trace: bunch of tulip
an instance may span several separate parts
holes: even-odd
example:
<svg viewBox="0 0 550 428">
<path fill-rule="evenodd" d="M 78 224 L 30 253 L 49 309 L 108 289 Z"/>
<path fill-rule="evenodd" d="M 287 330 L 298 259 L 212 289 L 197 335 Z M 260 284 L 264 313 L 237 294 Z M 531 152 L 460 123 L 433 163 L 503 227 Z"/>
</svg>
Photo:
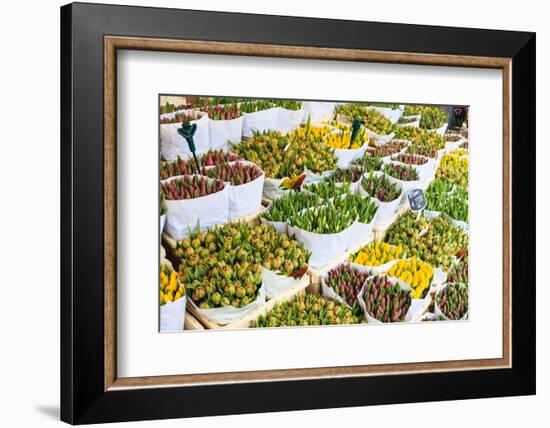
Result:
<svg viewBox="0 0 550 428">
<path fill-rule="evenodd" d="M 412 289 L 411 293 L 413 298 L 423 298 L 429 290 L 433 278 L 434 270 L 432 266 L 415 257 L 407 259 L 399 260 L 386 272 L 392 277 L 396 277 L 409 284 Z"/>
<path fill-rule="evenodd" d="M 468 235 L 462 228 L 454 226 L 446 215 L 441 215 L 430 221 L 429 221 L 422 215 L 417 218 L 417 213 L 409 212 L 401 216 L 397 222 L 392 225 L 386 234 L 385 241 L 394 245 L 401 245 L 409 258 L 414 256 L 433 266 L 442 267 L 445 271 L 451 266 L 455 255 L 468 247 Z"/>
<path fill-rule="evenodd" d="M 444 137 L 446 142 L 454 142 L 458 141 L 462 139 L 462 136 L 458 134 L 446 134 Z"/>
<path fill-rule="evenodd" d="M 350 121 L 357 118 L 361 121 L 364 126 L 377 134 L 382 135 L 390 134 L 395 131 L 395 126 L 392 122 L 379 112 L 365 105 L 356 103 L 340 104 L 336 109 L 336 113 L 347 117 Z"/>
<path fill-rule="evenodd" d="M 447 275 L 447 281 L 454 283 L 462 283 L 467 284 L 469 283 L 468 279 L 469 273 L 468 255 L 467 254 L 461 258 L 451 266 Z"/>
<path fill-rule="evenodd" d="M 458 186 L 453 186 L 449 183 L 438 178 L 431 183 L 426 192 L 427 205 L 426 209 L 433 211 L 439 211 L 448 215 L 453 219 L 468 222 L 468 210 L 469 206 L 468 199 L 468 192 L 466 188 L 462 188 Z"/>
<path fill-rule="evenodd" d="M 423 145 L 412 144 L 407 147 L 406 151 L 408 154 L 427 157 L 434 159 L 438 157 L 438 153 L 437 149 L 433 146 Z"/>
<path fill-rule="evenodd" d="M 309 252 L 296 240 L 289 238 L 286 234 L 277 232 L 273 227 L 267 224 L 262 224 L 252 227 L 245 223 L 235 222 L 212 228 L 202 232 L 195 232 L 187 238 L 177 242 L 175 255 L 179 260 L 179 272 L 188 294 L 199 307 L 204 309 L 227 306 L 243 307 L 256 299 L 262 283 L 262 267 L 275 271 L 287 276 L 302 277 L 308 269 Z"/>
<path fill-rule="evenodd" d="M 370 156 L 379 157 L 385 157 L 393 155 L 399 152 L 405 148 L 407 144 L 407 142 L 403 140 L 399 141 L 394 140 L 394 141 L 388 143 L 383 145 L 377 146 L 371 146 L 367 148 L 367 152 Z"/>
<path fill-rule="evenodd" d="M 196 166 L 194 160 L 189 158 L 187 159 L 183 159 L 178 156 L 176 160 L 169 162 L 162 162 L 160 168 L 160 175 L 161 179 L 166 179 L 173 176 L 196 174 Z M 212 150 L 212 149 L 198 157 L 198 162 L 201 167 L 222 164 L 238 160 L 240 158 L 232 152 L 220 150 Z"/>
<path fill-rule="evenodd" d="M 341 232 L 351 226 L 355 220 L 355 215 L 349 211 L 339 210 L 334 203 L 327 203 L 329 204 L 314 207 L 290 218 L 288 223 L 292 226 L 297 227 L 310 232 L 320 234 L 333 234 Z"/>
<path fill-rule="evenodd" d="M 345 304 L 334 301 L 324 299 L 323 297 L 312 294 L 297 295 L 291 300 L 275 304 L 272 310 L 265 315 L 261 315 L 252 325 L 254 327 L 282 327 L 305 326 L 333 325 L 342 324 L 357 324 L 361 323 L 360 318 L 351 311 Z"/>
<path fill-rule="evenodd" d="M 262 175 L 262 171 L 254 164 L 245 164 L 241 162 L 237 162 L 229 164 L 221 164 L 208 168 L 203 168 L 202 174 L 208 177 L 221 180 L 224 182 L 230 182 L 231 185 L 236 186 L 248 183 L 254 181 Z"/>
<path fill-rule="evenodd" d="M 302 107 L 302 101 L 283 99 L 272 99 L 268 101 L 275 106 L 290 110 L 296 111 L 301 109 Z"/>
<path fill-rule="evenodd" d="M 468 157 L 463 157 L 451 155 L 445 155 L 441 160 L 440 164 L 436 172 L 436 177 L 451 184 L 466 187 L 468 186 Z"/>
<path fill-rule="evenodd" d="M 421 115 L 420 128 L 427 129 L 434 129 L 440 127 L 447 122 L 448 118 L 447 112 L 439 107 L 422 105 L 408 105 L 405 107 L 404 114 L 405 116 L 412 115 Z"/>
<path fill-rule="evenodd" d="M 166 200 L 181 200 L 192 199 L 209 195 L 223 190 L 225 186 L 222 180 L 213 180 L 197 175 L 187 175 L 176 178 L 169 181 L 160 183 L 161 188 Z"/>
<path fill-rule="evenodd" d="M 320 198 L 324 200 L 329 200 L 340 196 L 345 194 L 350 193 L 350 182 L 344 182 L 340 185 L 337 180 L 329 179 L 320 182 L 308 184 L 303 187 L 305 191 L 316 195 Z"/>
<path fill-rule="evenodd" d="M 402 190 L 394 183 L 390 182 L 388 178 L 384 175 L 377 176 L 372 174 L 372 171 L 368 176 L 362 177 L 361 186 L 368 195 L 377 199 L 381 202 L 391 202 L 401 196 Z"/>
<path fill-rule="evenodd" d="M 263 211 L 260 217 L 268 221 L 281 222 L 285 221 L 289 218 L 307 208 L 309 208 L 319 204 L 320 200 L 317 195 L 306 192 L 290 192 L 282 197 L 272 201 L 267 210 Z"/>
<path fill-rule="evenodd" d="M 362 147 L 365 142 L 369 138 L 365 136 L 364 128 L 361 128 L 358 132 L 354 139 L 353 144 L 351 141 L 351 132 L 347 131 L 342 131 L 335 133 L 330 134 L 325 137 L 324 142 L 331 147 L 335 149 L 358 149 Z"/>
<path fill-rule="evenodd" d="M 388 163 L 382 169 L 383 172 L 396 179 L 403 181 L 415 181 L 419 179 L 419 174 L 417 169 L 413 166 L 400 164 Z"/>
<path fill-rule="evenodd" d="M 301 175 L 305 167 L 314 172 L 322 172 L 334 169 L 336 165 L 336 158 L 334 154 L 334 150 L 326 145 L 320 140 L 289 138 L 276 131 L 266 131 L 262 133 L 255 133 L 252 138 L 245 140 L 235 147 L 235 152 L 243 158 L 257 164 L 265 172 L 266 176 L 279 179 Z"/>
<path fill-rule="evenodd" d="M 241 113 L 238 105 L 234 105 L 228 104 L 223 105 L 219 105 L 209 106 L 204 106 L 200 108 L 200 110 L 206 112 L 211 120 L 230 120 L 239 118 L 241 115 Z"/>
<path fill-rule="evenodd" d="M 384 242 L 375 241 L 364 247 L 355 254 L 350 259 L 352 262 L 366 266 L 370 266 L 375 267 L 403 257 L 404 255 L 402 245 L 394 246 Z"/>
<path fill-rule="evenodd" d="M 432 147 L 438 150 L 445 148 L 445 141 L 444 137 L 439 134 L 435 132 L 427 131 L 423 131 L 420 135 L 416 136 L 412 140 L 412 145 Z"/>
<path fill-rule="evenodd" d="M 423 165 L 425 164 L 429 161 L 426 157 L 409 153 L 401 153 L 396 155 L 391 158 L 394 162 L 395 161 L 410 165 Z"/>
<path fill-rule="evenodd" d="M 300 127 L 291 133 L 291 136 L 300 140 L 303 139 L 310 138 L 318 141 L 321 140 L 333 132 L 334 132 L 333 128 L 328 126 L 324 125 L 322 126 Z"/>
<path fill-rule="evenodd" d="M 420 128 L 427 129 L 435 129 L 440 127 L 444 125 L 448 120 L 448 116 L 447 112 L 440 108 L 436 107 L 427 107 L 422 114 L 420 122 Z"/>
<path fill-rule="evenodd" d="M 239 103 L 239 108 L 241 113 L 252 113 L 269 109 L 275 107 L 270 101 L 266 100 L 247 100 Z"/>
<path fill-rule="evenodd" d="M 412 297 L 410 291 L 402 289 L 398 283 L 394 282 L 386 275 L 378 275 L 373 277 L 368 278 L 364 287 L 363 299 L 365 303 L 366 312 L 372 317 L 382 322 L 400 322 L 404 320 L 412 301 Z"/>
<path fill-rule="evenodd" d="M 187 114 L 183 112 L 177 112 L 173 118 L 161 118 L 160 120 L 160 124 L 165 124 L 182 123 L 193 120 L 197 119 L 195 116 L 194 118 L 192 114 Z"/>
<path fill-rule="evenodd" d="M 399 120 L 398 119 L 398 124 L 406 125 L 417 121 L 419 119 L 415 116 L 401 116 Z"/>
<path fill-rule="evenodd" d="M 436 294 L 435 301 L 442 313 L 448 318 L 452 320 L 458 320 L 464 317 L 468 310 L 468 285 L 464 283 L 452 283 L 448 282 L 445 287 L 441 288 Z"/>
<path fill-rule="evenodd" d="M 468 154 L 468 150 L 466 149 L 461 148 L 453 151 L 449 153 L 450 155 L 459 156 L 467 156 Z"/>
<path fill-rule="evenodd" d="M 354 308 L 357 304 L 357 297 L 369 273 L 360 270 L 348 264 L 342 264 L 337 267 L 329 271 L 325 280 L 324 281 L 325 285 L 330 288 L 347 303 L 350 307 Z"/>
<path fill-rule="evenodd" d="M 357 182 L 362 176 L 365 172 L 364 168 L 358 167 L 352 167 L 343 169 L 341 168 L 336 169 L 330 179 L 338 183 L 345 183 L 343 182 L 353 183 Z"/>
<path fill-rule="evenodd" d="M 413 139 L 422 135 L 427 132 L 423 130 L 413 126 L 402 126 L 404 127 L 399 127 L 396 129 L 396 133 L 395 138 L 412 141 Z"/>
<path fill-rule="evenodd" d="M 162 306 L 168 303 L 173 302 L 185 295 L 185 289 L 180 282 L 178 273 L 173 270 L 167 264 L 161 265 L 160 274 L 160 305 Z"/>
<path fill-rule="evenodd" d="M 378 156 L 373 156 L 367 151 L 363 156 L 354 160 L 351 164 L 359 167 L 366 172 L 372 171 L 376 171 L 380 170 L 382 165 L 382 159 Z"/>
</svg>

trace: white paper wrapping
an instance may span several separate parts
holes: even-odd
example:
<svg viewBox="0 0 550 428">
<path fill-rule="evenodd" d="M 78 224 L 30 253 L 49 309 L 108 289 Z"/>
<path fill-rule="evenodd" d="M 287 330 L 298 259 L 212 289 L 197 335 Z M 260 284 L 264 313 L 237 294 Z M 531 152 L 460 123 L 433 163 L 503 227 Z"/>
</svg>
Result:
<svg viewBox="0 0 550 428">
<path fill-rule="evenodd" d="M 370 106 L 370 108 L 377 111 L 392 122 L 393 123 L 397 123 L 399 119 L 402 115 L 404 111 L 404 107 L 405 106 L 401 105 L 397 108 L 395 109 L 384 107 Z"/>
<path fill-rule="evenodd" d="M 468 140 L 464 139 L 460 139 L 462 140 L 452 141 L 446 141 L 445 144 L 445 152 L 449 153 L 456 150 L 460 148 L 460 144 Z"/>
<path fill-rule="evenodd" d="M 304 173 L 305 171 L 306 176 L 304 180 L 303 185 L 313 183 L 317 183 L 326 179 L 330 177 L 334 172 L 334 170 L 325 171 L 320 173 L 316 173 L 312 171 L 307 168 L 304 168 Z"/>
<path fill-rule="evenodd" d="M 297 110 L 296 111 L 278 107 L 277 110 L 277 117 L 274 129 L 275 129 L 283 133 L 287 133 L 297 128 L 302 123 L 305 113 L 303 109 Z"/>
<path fill-rule="evenodd" d="M 160 235 L 162 235 L 164 228 L 166 218 L 166 214 L 164 214 L 160 216 Z"/>
<path fill-rule="evenodd" d="M 379 203 L 379 207 L 376 215 L 374 220 L 374 224 L 377 225 L 385 224 L 386 222 L 394 216 L 398 209 L 405 193 L 401 184 L 398 180 L 396 186 L 401 189 L 401 195 L 394 200 L 387 202 L 383 202 L 373 197 L 371 198 Z M 360 186 L 359 193 L 364 197 L 370 197 L 366 191 Z M 378 176 L 385 175 L 383 172 L 379 171 L 372 172 L 373 176 Z M 363 178 L 368 177 L 369 173 L 365 173 Z"/>
<path fill-rule="evenodd" d="M 368 141 L 366 141 L 360 148 L 356 149 L 335 149 L 335 155 L 337 159 L 337 166 L 340 168 L 347 168 L 351 166 L 352 162 L 356 159 L 361 158 L 365 153 L 368 146 Z"/>
<path fill-rule="evenodd" d="M 236 219 L 260 211 L 265 175 L 262 170 L 261 176 L 250 182 L 236 186 L 230 184 L 229 182 L 225 183 L 226 187 L 229 187 L 229 219 Z M 238 163 L 245 165 L 254 166 L 261 171 L 259 167 L 253 163 L 248 161 L 234 161 L 229 163 L 232 165 Z M 207 168 L 212 170 L 215 166 L 207 167 Z"/>
<path fill-rule="evenodd" d="M 283 179 L 278 179 L 267 177 L 265 177 L 264 182 L 263 192 L 263 196 L 270 200 L 274 200 L 280 198 L 290 191 L 282 188 L 281 187 Z"/>
<path fill-rule="evenodd" d="M 448 124 L 446 123 L 440 127 L 435 129 L 431 129 L 430 131 L 438 133 L 440 135 L 444 136 L 448 126 Z"/>
<path fill-rule="evenodd" d="M 253 132 L 262 132 L 269 129 L 274 130 L 277 123 L 278 108 L 271 108 L 269 109 L 251 113 L 243 113 L 242 132 L 242 137 L 251 137 L 253 134 Z"/>
<path fill-rule="evenodd" d="M 338 233 L 332 234 L 321 234 L 310 232 L 294 226 L 288 225 L 289 234 L 294 236 L 296 240 L 302 243 L 306 249 L 310 251 L 311 255 L 309 265 L 314 268 L 321 268 L 332 260 L 345 254 L 348 246 L 352 226 L 349 227 Z"/>
<path fill-rule="evenodd" d="M 185 138 L 178 134 L 177 129 L 181 127 L 181 123 L 160 124 L 160 137 L 161 155 L 163 159 L 169 161 L 176 160 L 178 156 L 183 158 L 192 156 L 192 153 Z M 197 124 L 197 128 L 193 138 L 197 153 L 205 153 L 210 147 L 209 119 L 206 113 L 189 110 L 177 111 L 177 113 L 183 112 L 195 116 L 201 116 L 200 118 L 190 121 L 191 124 Z M 175 117 L 176 112 L 167 114 L 160 116 L 170 118 Z"/>
<path fill-rule="evenodd" d="M 265 290 L 266 296 L 270 299 L 280 294 L 299 282 L 301 278 L 296 279 L 290 276 L 287 276 L 275 271 L 269 270 L 262 267 L 262 279 Z"/>
<path fill-rule="evenodd" d="M 241 142 L 243 118 L 242 116 L 238 118 L 229 120 L 215 120 L 209 119 L 210 148 L 216 150 L 223 149 L 228 150 L 232 145 L 236 145 Z"/>
<path fill-rule="evenodd" d="M 184 330 L 184 324 L 187 298 L 185 295 L 173 302 L 166 303 L 165 305 L 160 306 L 160 332 L 166 332 L 180 331 Z"/>
<path fill-rule="evenodd" d="M 192 199 L 180 200 L 165 200 L 165 203 L 167 211 L 165 228 L 167 233 L 175 239 L 180 240 L 188 236 L 199 225 L 201 231 L 216 225 L 226 223 L 229 219 L 229 186 L 226 185 L 223 190 L 209 195 Z M 183 177 L 182 175 L 165 180 L 166 182 Z"/>
<path fill-rule="evenodd" d="M 334 113 L 336 105 L 336 103 L 330 102 L 318 102 L 304 101 L 302 104 L 302 108 L 304 111 L 304 115 L 303 120 L 305 123 L 310 115 L 311 117 L 311 122 L 317 122 L 325 120 L 329 120 Z"/>
<path fill-rule="evenodd" d="M 386 144 L 391 141 L 394 137 L 395 133 L 391 132 L 393 133 L 385 135 L 380 135 L 369 129 L 369 128 L 365 127 L 365 131 L 369 137 L 373 139 L 376 145 L 382 145 Z"/>
<path fill-rule="evenodd" d="M 418 320 L 419 321 L 436 321 L 437 317 L 434 313 L 428 312 L 427 312 L 421 316 Z"/>
</svg>

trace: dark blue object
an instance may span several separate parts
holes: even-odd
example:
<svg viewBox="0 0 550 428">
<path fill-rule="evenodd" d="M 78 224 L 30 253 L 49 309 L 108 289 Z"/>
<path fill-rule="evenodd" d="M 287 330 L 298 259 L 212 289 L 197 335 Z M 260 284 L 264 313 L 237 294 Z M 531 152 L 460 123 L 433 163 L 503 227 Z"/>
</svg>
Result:
<svg viewBox="0 0 550 428">
<path fill-rule="evenodd" d="M 411 189 L 407 195 L 410 207 L 412 211 L 419 211 L 425 208 L 427 204 L 427 201 L 423 190 L 419 189 Z"/>
<path fill-rule="evenodd" d="M 200 166 L 197 159 L 196 154 L 196 149 L 193 137 L 195 133 L 197 128 L 197 124 L 192 124 L 188 121 L 182 123 L 182 127 L 177 129 L 178 134 L 187 140 L 190 151 L 192 152 L 196 167 L 196 173 L 199 174 L 200 172 Z"/>
<path fill-rule="evenodd" d="M 362 124 L 360 120 L 357 118 L 356 117 L 353 121 L 352 126 L 352 130 L 350 140 L 350 146 L 352 145 L 357 134 Z"/>
</svg>

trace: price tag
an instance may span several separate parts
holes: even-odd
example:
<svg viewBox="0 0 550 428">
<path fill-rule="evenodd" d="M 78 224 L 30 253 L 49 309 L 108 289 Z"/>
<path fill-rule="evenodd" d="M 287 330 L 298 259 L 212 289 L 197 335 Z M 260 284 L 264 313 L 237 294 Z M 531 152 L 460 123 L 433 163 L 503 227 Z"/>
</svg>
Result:
<svg viewBox="0 0 550 428">
<path fill-rule="evenodd" d="M 415 212 L 423 210 L 427 206 L 427 201 L 423 190 L 419 189 L 411 189 L 407 194 L 408 200 L 411 210 Z"/>
</svg>

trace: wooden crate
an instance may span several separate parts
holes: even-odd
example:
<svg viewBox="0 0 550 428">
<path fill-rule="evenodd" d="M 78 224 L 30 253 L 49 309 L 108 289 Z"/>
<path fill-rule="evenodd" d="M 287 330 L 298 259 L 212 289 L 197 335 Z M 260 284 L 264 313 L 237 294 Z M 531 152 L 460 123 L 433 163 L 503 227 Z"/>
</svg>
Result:
<svg viewBox="0 0 550 428">
<path fill-rule="evenodd" d="M 295 284 L 277 296 L 269 300 L 259 308 L 250 311 L 238 318 L 228 324 L 222 325 L 215 322 L 200 314 L 191 303 L 188 302 L 186 312 L 190 312 L 206 329 L 236 329 L 249 328 L 252 321 L 255 321 L 260 315 L 264 315 L 273 308 L 276 303 L 287 301 L 291 300 L 294 296 L 304 294 L 306 288 L 309 284 L 309 276 L 306 274 Z"/>
<path fill-rule="evenodd" d="M 185 313 L 184 326 L 184 330 L 203 330 L 205 329 L 203 325 L 191 314 L 186 309 Z"/>
</svg>

